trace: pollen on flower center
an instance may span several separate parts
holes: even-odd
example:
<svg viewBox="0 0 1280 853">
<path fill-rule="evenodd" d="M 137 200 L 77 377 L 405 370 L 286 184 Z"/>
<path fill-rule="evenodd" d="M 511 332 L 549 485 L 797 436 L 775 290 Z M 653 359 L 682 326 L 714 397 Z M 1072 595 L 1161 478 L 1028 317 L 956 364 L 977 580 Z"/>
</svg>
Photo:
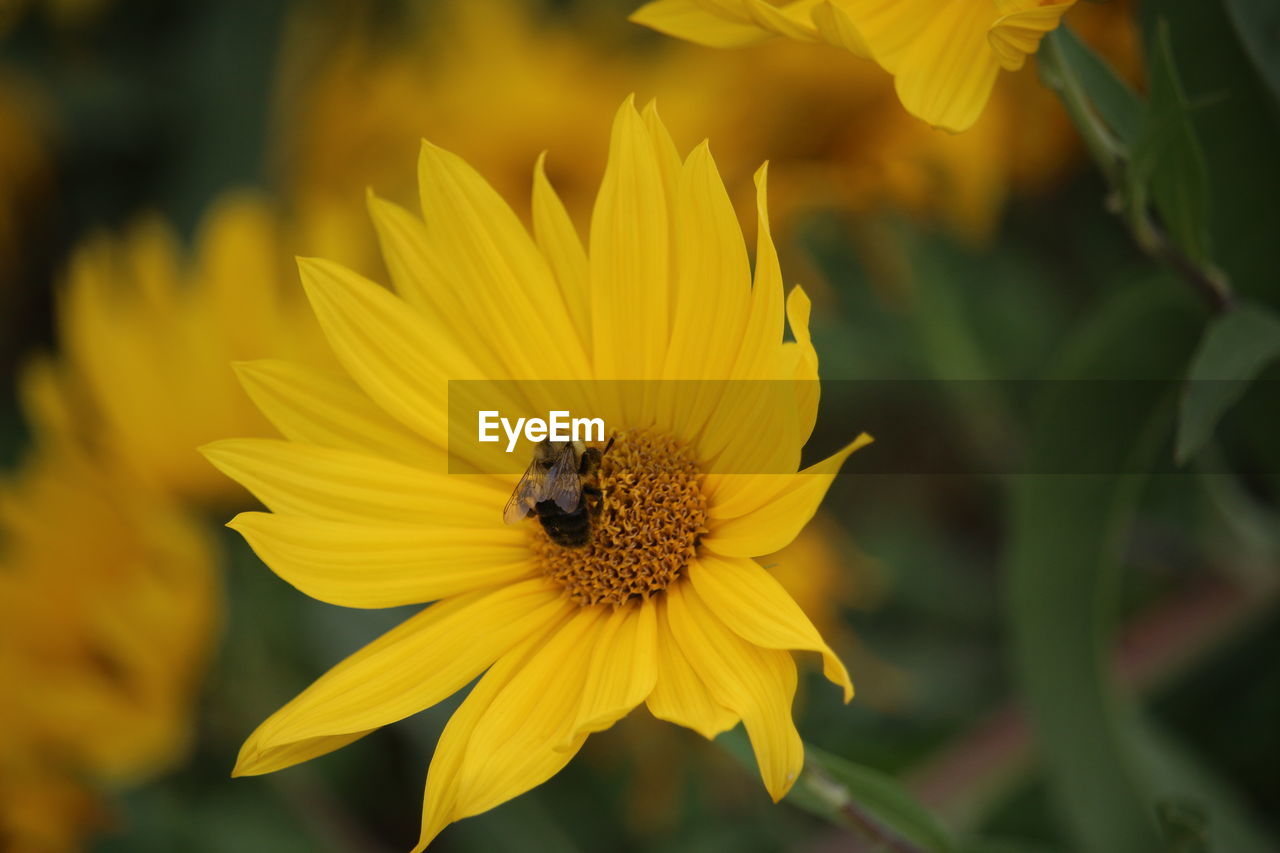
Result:
<svg viewBox="0 0 1280 853">
<path fill-rule="evenodd" d="M 702 474 L 686 446 L 671 437 L 644 431 L 627 431 L 616 434 L 614 444 L 603 459 L 597 480 L 604 495 L 602 512 L 592 520 L 592 539 L 588 545 L 575 549 L 554 543 L 540 525 L 531 525 L 532 548 L 547 575 L 565 588 L 569 596 L 580 605 L 609 603 L 616 606 L 661 591 L 677 579 L 695 553 L 699 537 L 706 532 L 706 505 L 702 487 Z"/>
</svg>

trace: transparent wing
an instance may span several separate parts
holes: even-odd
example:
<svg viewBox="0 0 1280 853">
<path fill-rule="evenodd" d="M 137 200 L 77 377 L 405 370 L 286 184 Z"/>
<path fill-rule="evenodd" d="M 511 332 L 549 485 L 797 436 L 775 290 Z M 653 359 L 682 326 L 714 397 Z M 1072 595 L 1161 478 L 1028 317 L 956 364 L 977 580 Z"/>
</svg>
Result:
<svg viewBox="0 0 1280 853">
<path fill-rule="evenodd" d="M 514 524 L 526 518 L 534 513 L 534 506 L 539 499 L 539 494 L 543 480 L 543 472 L 539 469 L 536 458 L 526 470 L 513 492 L 504 509 L 503 518 L 505 524 Z"/>
<path fill-rule="evenodd" d="M 578 461 L 572 442 L 566 442 L 564 448 L 559 452 L 547 477 L 538 500 L 553 500 L 562 511 L 568 513 L 575 511 L 580 504 L 582 493 L 578 467 Z"/>
</svg>

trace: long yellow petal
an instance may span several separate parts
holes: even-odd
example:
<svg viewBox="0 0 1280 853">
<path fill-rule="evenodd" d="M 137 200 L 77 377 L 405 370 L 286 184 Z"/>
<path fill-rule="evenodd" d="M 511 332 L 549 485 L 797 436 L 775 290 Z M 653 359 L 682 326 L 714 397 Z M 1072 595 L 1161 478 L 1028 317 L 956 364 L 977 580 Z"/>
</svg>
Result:
<svg viewBox="0 0 1280 853">
<path fill-rule="evenodd" d="M 470 378 L 477 375 L 468 357 L 439 336 L 433 335 L 427 323 L 404 302 L 372 282 L 331 262 L 313 259 L 299 259 L 299 270 L 309 299 L 334 352 L 354 380 L 380 406 L 394 418 L 438 446 L 447 446 L 447 378 Z"/>
<path fill-rule="evenodd" d="M 461 288 L 449 269 L 434 250 L 425 225 L 418 217 L 400 206 L 377 197 L 371 192 L 368 197 L 368 209 L 378 235 L 383 257 L 395 290 L 417 313 L 434 339 L 448 341 L 448 347 L 465 351 L 474 365 L 477 374 L 452 374 L 448 378 L 504 377 L 507 373 L 501 353 L 494 348 L 498 340 L 491 336 L 491 327 L 465 289 Z"/>
<path fill-rule="evenodd" d="M 572 321 L 585 347 L 590 351 L 591 339 L 589 268 L 586 252 L 567 210 L 547 177 L 545 169 L 546 152 L 542 152 L 535 164 L 532 198 L 532 217 L 536 242 L 551 268 L 559 284 Z"/>
<path fill-rule="evenodd" d="M 766 789 L 775 802 L 785 796 L 800 773 L 803 763 L 803 747 L 790 713 L 797 681 L 794 662 L 788 652 L 761 648 L 744 640 L 721 622 L 690 585 L 677 583 L 667 590 L 671 628 L 679 647 L 717 701 L 741 717 L 753 747 Z"/>
<path fill-rule="evenodd" d="M 825 642 L 813 624 L 779 582 L 756 562 L 745 558 L 721 558 L 708 554 L 692 562 L 688 571 L 689 579 L 700 596 L 722 621 L 744 639 L 763 648 L 813 651 L 822 655 L 824 675 L 834 684 L 843 688 L 845 703 L 853 698 L 853 686 L 845 666 Z"/>
<path fill-rule="evenodd" d="M 673 207 L 673 252 L 675 288 L 672 295 L 672 332 L 664 370 L 666 380 L 701 380 L 688 383 L 668 381 L 658 389 L 664 399 L 658 404 L 658 424 L 676 435 L 697 437 L 712 418 L 725 414 L 722 404 L 740 351 L 751 299 L 751 274 L 743 237 L 733 208 L 705 141 L 692 152 L 678 172 Z M 723 441 L 713 447 L 699 439 L 699 456 L 709 457 L 723 449 Z M 713 434 L 724 440 L 724 429 Z"/>
<path fill-rule="evenodd" d="M 767 188 L 768 166 L 766 162 L 755 174 L 757 227 L 754 279 L 752 289 L 749 316 L 743 338 L 742 348 L 734 374 L 735 378 L 755 380 L 771 380 L 779 378 L 776 362 L 777 352 L 783 341 L 784 314 L 784 282 L 776 249 L 772 239 L 768 216 L 768 195 Z"/>
<path fill-rule="evenodd" d="M 651 99 L 641 112 L 641 119 L 650 136 L 663 180 L 664 194 L 669 201 L 676 197 L 678 183 L 683 164 L 675 143 L 658 112 L 656 99 Z M 672 217 L 671 221 L 673 234 L 677 226 Z"/>
<path fill-rule="evenodd" d="M 447 472 L 447 460 L 444 452 L 388 415 L 348 378 L 342 375 L 280 360 L 260 360 L 235 364 L 235 369 L 246 391 L 260 410 L 285 437 L 296 441 L 381 456 L 436 472 Z"/>
<path fill-rule="evenodd" d="M 246 487 L 271 510 L 287 515 L 314 517 L 321 520 L 370 525 L 419 525 L 425 523 L 478 528 L 500 527 L 501 512 L 508 495 L 493 478 L 432 473 L 368 455 L 277 439 L 228 439 L 207 445 L 200 450 L 217 468 Z"/>
<path fill-rule="evenodd" d="M 618 112 L 613 126 L 608 163 L 592 215 L 589 256 L 592 287 L 592 338 L 598 377 L 610 379 L 651 378 L 660 376 L 669 336 L 669 239 L 668 210 L 660 169 L 652 140 L 635 109 L 633 97 L 628 97 Z"/>
<path fill-rule="evenodd" d="M 773 553 L 788 545 L 813 516 L 832 481 L 849 455 L 873 441 L 870 436 L 863 433 L 837 453 L 794 475 L 742 475 L 724 478 L 737 489 L 731 499 L 722 500 L 719 496 L 713 496 L 708 511 L 713 520 L 711 532 L 701 542 L 707 549 L 727 557 L 750 557 Z"/>
<path fill-rule="evenodd" d="M 649 711 L 656 717 L 691 729 L 710 740 L 737 724 L 739 717 L 712 697 L 706 684 L 693 668 L 675 640 L 670 627 L 666 596 L 656 599 L 658 666 L 657 678 L 653 689 L 646 701 Z"/>
<path fill-rule="evenodd" d="M 587 358 L 562 293 L 541 253 L 508 205 L 469 164 L 456 155 L 424 141 L 419 160 L 419 183 L 423 217 L 431 249 L 453 276 L 452 286 L 460 291 L 477 316 L 483 316 L 489 326 L 488 338 L 503 356 L 511 378 L 575 379 L 587 375 Z"/>
<path fill-rule="evenodd" d="M 456 692 L 510 649 L 541 628 L 562 617 L 568 607 L 559 589 L 540 578 L 489 591 L 461 596 L 432 605 L 338 664 L 260 725 L 242 747 L 235 774 L 254 775 L 273 771 L 340 746 L 344 737 L 355 736 L 419 712 Z"/>
<path fill-rule="evenodd" d="M 705 141 L 690 154 L 679 174 L 674 209 L 676 228 L 676 288 L 673 295 L 671 343 L 664 375 L 670 379 L 728 379 L 741 346 L 751 291 L 751 273 L 745 244 L 735 211 Z"/>
<path fill-rule="evenodd" d="M 728 19 L 709 10 L 697 0 L 655 0 L 637 9 L 628 20 L 674 37 L 717 48 L 729 48 L 747 46 L 772 38 L 774 34 L 756 24 Z"/>
<path fill-rule="evenodd" d="M 446 824 L 485 811 L 542 783 L 565 766 L 587 737 L 579 734 L 565 749 L 560 734 L 580 701 L 593 646 L 603 620 L 603 607 L 579 608 L 542 643 L 521 648 L 499 661 L 468 696 L 442 733 L 428 775 L 424 806 L 422 837 L 416 850 L 422 850 Z"/>
<path fill-rule="evenodd" d="M 513 527 L 482 529 L 425 524 L 410 526 L 373 526 L 257 512 L 240 513 L 228 526 L 238 531 L 263 561 L 283 579 L 313 598 L 340 606 L 378 608 L 423 603 L 496 585 L 512 583 L 537 573 L 528 553 L 526 531 Z"/>
<path fill-rule="evenodd" d="M 493 702 L 536 651 L 541 648 L 544 638 L 560 626 L 553 624 L 535 633 L 499 658 L 479 680 L 446 724 L 432 758 L 425 786 L 420 840 L 411 853 L 421 853 L 447 824 L 457 819 L 459 771 L 465 757 L 467 746 L 477 725 Z"/>
<path fill-rule="evenodd" d="M 657 632 L 656 601 L 650 600 L 637 605 L 621 608 L 608 615 L 597 636 L 578 708 L 561 740 L 560 748 L 569 748 L 580 736 L 607 729 L 647 698 L 654 688 L 657 677 Z"/>
</svg>

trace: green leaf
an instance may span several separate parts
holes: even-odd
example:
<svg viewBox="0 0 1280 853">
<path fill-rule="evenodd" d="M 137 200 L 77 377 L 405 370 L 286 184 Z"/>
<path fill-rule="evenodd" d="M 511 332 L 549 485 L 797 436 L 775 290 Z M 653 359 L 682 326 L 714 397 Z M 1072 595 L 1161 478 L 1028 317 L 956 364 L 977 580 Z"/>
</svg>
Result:
<svg viewBox="0 0 1280 853">
<path fill-rule="evenodd" d="M 1207 330 L 1191 362 L 1188 385 L 1182 400 L 1178 426 L 1177 459 L 1181 464 L 1199 451 L 1211 437 L 1217 424 L 1229 408 L 1243 396 L 1249 385 L 1268 364 L 1280 357 L 1280 317 L 1265 309 L 1244 304 L 1217 318 Z"/>
<path fill-rule="evenodd" d="M 1160 848 L 1144 777 L 1127 734 L 1131 714 L 1110 680 L 1109 654 L 1121 580 L 1120 556 L 1144 481 L 1141 475 L 1115 473 L 1072 477 L 1025 476 L 1013 482 L 1009 522 L 1011 537 L 1006 559 L 1009 588 L 1008 609 L 1016 675 L 1044 763 L 1051 794 L 1081 849 L 1097 853 L 1146 853 Z M 1085 382 L 1047 382 L 1037 408 L 1029 454 L 1032 468 L 1072 455 L 1089 454 L 1093 471 L 1142 471 L 1154 458 L 1173 422 L 1173 388 L 1162 383 L 1136 382 L 1108 408 L 1087 405 Z M 1103 380 L 1176 376 L 1192 348 L 1199 326 L 1198 312 L 1185 294 L 1157 281 L 1154 287 L 1133 287 L 1120 292 L 1103 311 L 1082 327 L 1055 376 L 1062 379 Z"/>
<path fill-rule="evenodd" d="M 906 849 L 917 849 L 931 853 L 956 853 L 957 848 L 949 833 L 929 810 L 918 802 L 895 778 L 881 771 L 843 759 L 805 744 L 806 767 L 785 801 L 896 850 L 905 848 L 901 845 L 891 846 L 896 842 L 905 841 L 912 845 Z M 740 726 L 716 740 L 746 766 L 754 767 L 754 757 L 747 739 Z"/>
<path fill-rule="evenodd" d="M 1065 26 L 1060 26 L 1046 36 L 1040 52 L 1042 68 L 1045 48 L 1055 55 L 1060 72 L 1067 78 L 1064 83 L 1075 87 L 1085 95 L 1097 114 L 1126 150 L 1136 141 L 1141 127 L 1144 105 L 1135 93 L 1102 58 Z"/>
<path fill-rule="evenodd" d="M 1280 100 L 1280 4 L 1261 2 L 1257 0 L 1226 0 L 1225 5 L 1237 34 L 1259 74 L 1270 89 L 1273 99 Z"/>
<path fill-rule="evenodd" d="M 1131 197 L 1139 201 L 1150 198 L 1173 242 L 1191 259 L 1201 264 L 1209 262 L 1211 254 L 1209 230 L 1209 189 L 1207 168 L 1191 117 L 1191 111 L 1178 74 L 1172 50 L 1168 23 L 1161 20 L 1149 51 L 1150 98 L 1142 127 L 1132 151 L 1128 179 Z"/>
</svg>

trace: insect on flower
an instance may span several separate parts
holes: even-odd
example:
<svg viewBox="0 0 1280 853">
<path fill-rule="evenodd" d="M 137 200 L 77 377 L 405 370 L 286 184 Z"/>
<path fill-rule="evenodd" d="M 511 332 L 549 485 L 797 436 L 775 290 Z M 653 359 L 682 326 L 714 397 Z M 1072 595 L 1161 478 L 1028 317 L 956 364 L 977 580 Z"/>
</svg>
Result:
<svg viewBox="0 0 1280 853">
<path fill-rule="evenodd" d="M 504 523 L 513 524 L 535 514 L 552 541 L 564 547 L 583 547 L 591 542 L 591 523 L 603 510 L 604 495 L 598 484 L 598 474 L 601 461 L 614 442 L 612 437 L 603 451 L 576 441 L 557 442 L 548 438 L 535 445 L 534 457 L 504 509 Z"/>
</svg>

